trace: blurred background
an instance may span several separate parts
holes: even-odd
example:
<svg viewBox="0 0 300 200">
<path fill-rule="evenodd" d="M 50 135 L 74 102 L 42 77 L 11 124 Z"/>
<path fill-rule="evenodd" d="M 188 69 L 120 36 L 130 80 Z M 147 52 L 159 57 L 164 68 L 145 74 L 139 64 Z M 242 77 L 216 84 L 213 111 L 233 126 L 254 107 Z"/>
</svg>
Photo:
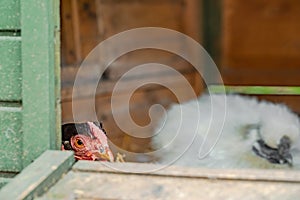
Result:
<svg viewBox="0 0 300 200">
<path fill-rule="evenodd" d="M 62 122 L 68 122 L 73 121 L 72 108 L 72 101 L 81 108 L 80 121 L 91 120 L 93 110 L 89 103 L 94 94 L 89 88 L 93 78 L 89 73 L 83 77 L 82 92 L 76 98 L 72 99 L 72 89 L 76 73 L 82 61 L 96 45 L 110 36 L 129 29 L 140 27 L 162 27 L 172 29 L 184 33 L 199 42 L 209 53 L 219 68 L 226 85 L 292 86 L 300 86 L 300 0 L 253 0 L 249 1 L 239 0 L 62 0 L 61 5 L 61 56 L 62 63 L 61 76 Z M 98 120 L 103 122 L 112 142 L 120 147 L 133 152 L 145 152 L 151 149 L 148 139 L 139 139 L 131 137 L 118 128 L 112 116 L 110 99 L 114 85 L 123 74 L 135 66 L 145 63 L 153 62 L 165 64 L 179 71 L 192 85 L 197 95 L 201 94 L 205 89 L 200 76 L 190 64 L 174 54 L 158 50 L 145 49 L 128 53 L 115 61 L 105 72 L 100 85 L 97 89 L 95 102 Z M 138 89 L 130 99 L 130 113 L 134 121 L 141 126 L 146 125 L 151 121 L 148 115 L 149 106 L 157 103 L 167 107 L 177 100 L 174 94 L 166 88 L 153 84 L 148 84 Z M 132 86 L 136 85 L 137 80 L 147 80 L 154 77 L 160 82 L 171 84 L 179 89 L 181 97 L 188 101 L 192 97 L 185 93 L 186 89 L 180 84 L 176 75 L 163 73 L 150 68 L 141 74 L 135 74 L 123 80 L 125 85 Z M 258 98 L 287 104 L 296 112 L 300 113 L 300 96 L 281 96 L 275 95 L 259 95 Z M 121 93 L 117 97 L 118 103 L 117 114 L 124 117 L 126 123 L 125 109 L 129 106 L 123 100 L 127 91 L 125 86 Z M 90 63 L 92 69 L 97 66 L 100 58 L 95 56 Z M 164 38 L 171 45 L 182 41 Z M 154 131 L 151 126 L 148 131 Z M 135 132 L 134 128 L 130 131 Z"/>
</svg>

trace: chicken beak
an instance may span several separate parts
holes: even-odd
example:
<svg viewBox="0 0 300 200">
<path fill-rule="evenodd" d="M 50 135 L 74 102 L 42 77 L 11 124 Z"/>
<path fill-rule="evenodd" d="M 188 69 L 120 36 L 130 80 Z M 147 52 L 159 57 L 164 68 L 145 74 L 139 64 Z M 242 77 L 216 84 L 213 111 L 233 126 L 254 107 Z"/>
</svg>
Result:
<svg viewBox="0 0 300 200">
<path fill-rule="evenodd" d="M 114 160 L 113 156 L 110 150 L 108 149 L 107 148 L 104 152 L 98 151 L 92 153 L 92 156 L 93 160 L 100 161 L 106 161 L 113 162 Z"/>
</svg>

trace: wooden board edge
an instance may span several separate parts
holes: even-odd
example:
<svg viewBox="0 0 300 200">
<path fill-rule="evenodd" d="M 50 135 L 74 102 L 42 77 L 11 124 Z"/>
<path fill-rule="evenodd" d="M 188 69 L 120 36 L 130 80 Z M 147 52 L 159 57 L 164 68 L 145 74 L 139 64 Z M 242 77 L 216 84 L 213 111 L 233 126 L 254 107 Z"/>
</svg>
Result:
<svg viewBox="0 0 300 200">
<path fill-rule="evenodd" d="M 300 170 L 266 169 L 220 169 L 198 168 L 186 167 L 170 165 L 170 166 L 154 164 L 138 163 L 108 163 L 100 162 L 78 161 L 72 168 L 73 171 L 101 173 L 133 174 L 137 174 L 146 175 L 171 177 L 194 178 L 219 180 L 252 181 L 264 181 L 279 182 L 300 183 Z"/>
<path fill-rule="evenodd" d="M 73 152 L 69 151 L 59 151 L 47 150 L 39 157 L 32 163 L 27 167 L 0 190 L 0 199 L 33 199 L 34 197 L 42 195 L 46 191 L 61 178 L 63 174 L 67 173 L 75 162 Z"/>
<path fill-rule="evenodd" d="M 216 94 L 224 94 L 224 92 L 231 94 L 233 93 L 244 94 L 264 95 L 300 95 L 300 87 L 298 86 L 235 86 L 225 85 L 227 86 L 221 85 L 210 85 L 209 87 L 208 85 L 208 90 Z"/>
<path fill-rule="evenodd" d="M 13 179 L 11 178 L 6 178 L 0 177 L 0 189 L 3 187 Z"/>
</svg>

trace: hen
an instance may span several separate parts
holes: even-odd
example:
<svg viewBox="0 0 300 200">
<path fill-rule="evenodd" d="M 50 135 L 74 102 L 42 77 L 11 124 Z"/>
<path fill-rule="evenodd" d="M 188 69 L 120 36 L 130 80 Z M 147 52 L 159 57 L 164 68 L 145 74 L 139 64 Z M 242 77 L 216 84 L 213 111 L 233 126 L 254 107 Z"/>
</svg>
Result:
<svg viewBox="0 0 300 200">
<path fill-rule="evenodd" d="M 283 104 L 275 104 L 265 101 L 259 101 L 254 98 L 237 95 L 203 95 L 198 99 L 183 104 L 173 105 L 167 113 L 166 120 L 162 120 L 161 126 L 157 128 L 156 135 L 152 138 L 152 143 L 160 163 L 167 164 L 174 163 L 178 165 L 191 166 L 198 166 L 214 168 L 288 168 L 292 166 L 295 168 L 300 168 L 300 123 L 297 115 L 293 113 Z"/>
<path fill-rule="evenodd" d="M 77 160 L 83 160 L 104 161 L 113 161 L 114 159 L 112 152 L 109 147 L 105 131 L 102 127 L 102 123 L 90 122 L 84 123 L 70 123 L 62 125 L 62 150 L 70 150 L 74 151 L 74 155 Z"/>
</svg>

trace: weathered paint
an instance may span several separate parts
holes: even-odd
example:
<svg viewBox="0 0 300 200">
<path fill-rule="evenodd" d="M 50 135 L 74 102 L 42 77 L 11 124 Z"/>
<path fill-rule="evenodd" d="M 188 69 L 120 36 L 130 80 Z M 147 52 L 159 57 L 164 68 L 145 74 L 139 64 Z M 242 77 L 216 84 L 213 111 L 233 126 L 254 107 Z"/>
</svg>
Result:
<svg viewBox="0 0 300 200">
<path fill-rule="evenodd" d="M 300 172 L 296 170 L 261 170 L 217 169 L 193 168 L 174 166 L 165 167 L 151 164 L 131 163 L 106 163 L 98 162 L 78 161 L 72 168 L 72 170 L 66 175 L 41 197 L 36 199 L 56 199 L 54 200 L 63 199 L 279 199 L 299 199 L 299 194 Z M 163 168 L 146 174 L 141 173 L 127 172 L 125 171 L 144 171 L 154 169 L 159 167 Z"/>
<path fill-rule="evenodd" d="M 59 149 L 60 145 L 60 100 L 59 51 L 59 9 L 59 0 L 1 0 L 0 5 L 0 93 L 0 172 L 19 172 L 47 149 Z"/>
<path fill-rule="evenodd" d="M 61 147 L 61 96 L 61 70 L 60 66 L 61 62 L 60 57 L 61 59 L 60 50 L 61 48 L 60 43 L 61 45 L 60 28 L 60 1 L 56 0 L 52 1 L 54 10 L 53 14 L 54 22 L 54 29 L 55 49 L 55 75 L 55 98 L 56 124 L 56 149 L 60 149 Z"/>
<path fill-rule="evenodd" d="M 5 178 L 1 177 L 3 178 L 0 177 L 0 189 L 5 185 L 12 179 L 10 178 Z"/>
<path fill-rule="evenodd" d="M 22 122 L 21 108 L 16 105 L 10 106 L 6 105 L 5 107 L 0 107 L 0 145 L 0 170 L 8 172 L 19 172 L 22 168 L 22 162 L 21 158 L 22 154 L 22 131 L 21 129 L 22 125 L 21 120 Z"/>
<path fill-rule="evenodd" d="M 1 0 L 0 3 L 0 29 L 5 30 L 13 30 L 20 29 L 20 0 Z"/>
<path fill-rule="evenodd" d="M 19 199 L 32 199 L 36 196 L 41 194 L 45 191 L 51 186 L 65 173 L 69 170 L 75 161 L 74 159 L 73 152 L 69 151 L 47 151 L 44 153 L 30 165 L 14 178 L 6 185 L 0 190 L 0 200 L 8 199 L 9 200 L 14 199 L 18 200 Z"/>
<path fill-rule="evenodd" d="M 21 37 L 14 37 L 0 36 L 0 81 L 0 101 L 21 101 L 21 86 L 22 82 L 21 73 Z"/>
<path fill-rule="evenodd" d="M 54 2 L 49 0 L 21 0 L 21 10 L 22 16 L 21 20 L 22 42 L 22 80 L 23 126 L 23 167 L 27 166 L 46 149 L 57 149 L 60 135 L 56 133 L 59 122 L 56 120 L 57 116 L 56 112 L 59 108 L 57 99 L 56 99 L 58 83 L 56 80 L 55 73 L 59 67 L 55 61 L 55 26 L 58 13 L 59 13 L 58 6 L 54 6 Z M 59 0 L 55 0 L 57 5 Z"/>
</svg>

